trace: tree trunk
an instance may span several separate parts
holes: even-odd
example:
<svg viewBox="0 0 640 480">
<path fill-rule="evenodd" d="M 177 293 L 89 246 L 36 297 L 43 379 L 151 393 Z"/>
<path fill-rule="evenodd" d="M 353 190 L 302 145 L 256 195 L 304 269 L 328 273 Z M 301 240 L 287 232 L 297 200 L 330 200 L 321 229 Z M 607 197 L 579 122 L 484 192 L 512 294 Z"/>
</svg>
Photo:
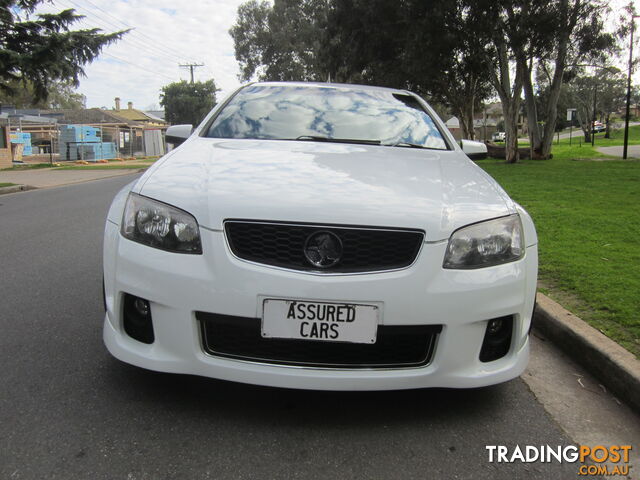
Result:
<svg viewBox="0 0 640 480">
<path fill-rule="evenodd" d="M 518 139 L 518 126 L 517 122 L 520 109 L 520 101 L 519 100 L 510 102 L 506 109 L 503 107 L 503 113 L 505 117 L 505 131 L 506 135 L 505 144 L 505 154 L 507 163 L 515 163 L 519 160 Z"/>
<path fill-rule="evenodd" d="M 532 79 L 532 67 L 523 52 L 519 52 L 516 61 L 524 71 L 524 88 L 530 139 L 534 158 L 546 159 L 550 158 L 557 119 L 557 107 L 562 86 L 570 37 L 575 27 L 580 6 L 576 4 L 570 12 L 568 0 L 561 0 L 562 24 L 566 26 L 558 41 L 556 52 L 554 73 L 550 84 L 548 101 L 545 113 L 546 120 L 541 134 L 539 125 Z"/>
<path fill-rule="evenodd" d="M 540 133 L 540 129 L 538 121 L 538 115 L 534 89 L 532 79 L 532 64 L 525 61 L 519 60 L 523 63 L 524 75 L 523 85 L 525 102 L 527 114 L 527 122 L 529 133 L 530 144 L 534 154 L 534 158 L 542 156 L 542 138 Z"/>
<path fill-rule="evenodd" d="M 505 142 L 505 157 L 507 163 L 516 163 L 519 159 L 517 122 L 521 104 L 521 99 L 523 84 L 523 72 L 522 65 L 516 63 L 516 73 L 513 86 L 511 85 L 510 74 L 510 67 L 506 43 L 503 41 L 496 41 L 496 48 L 498 55 L 498 70 L 491 73 L 491 81 L 497 92 L 501 100 L 505 126 L 506 139 Z"/>
<path fill-rule="evenodd" d="M 557 117 L 557 107 L 561 91 L 564 75 L 569 42 L 573 31 L 576 25 L 581 3 L 577 1 L 570 12 L 568 0 L 561 0 L 561 8 L 563 19 L 563 23 L 566 27 L 563 32 L 563 35 L 559 37 L 555 65 L 555 69 L 550 88 L 546 115 L 547 121 L 544 127 L 541 152 L 543 158 L 550 158 Z"/>
<path fill-rule="evenodd" d="M 475 100 L 473 97 L 463 102 L 460 102 L 460 95 L 456 95 L 456 98 L 451 103 L 453 108 L 454 114 L 458 119 L 462 133 L 462 138 L 471 140 L 475 140 L 474 118 L 473 120 L 474 112 L 472 104 Z"/>
<path fill-rule="evenodd" d="M 606 115 L 605 122 L 606 120 L 605 126 L 606 124 L 605 137 L 603 138 L 609 139 L 610 137 L 610 113 L 607 113 Z"/>
<path fill-rule="evenodd" d="M 586 100 L 578 101 L 577 117 L 579 125 L 583 132 L 585 139 L 585 143 L 591 143 L 591 128 L 592 108 L 591 103 L 587 98 Z"/>
</svg>

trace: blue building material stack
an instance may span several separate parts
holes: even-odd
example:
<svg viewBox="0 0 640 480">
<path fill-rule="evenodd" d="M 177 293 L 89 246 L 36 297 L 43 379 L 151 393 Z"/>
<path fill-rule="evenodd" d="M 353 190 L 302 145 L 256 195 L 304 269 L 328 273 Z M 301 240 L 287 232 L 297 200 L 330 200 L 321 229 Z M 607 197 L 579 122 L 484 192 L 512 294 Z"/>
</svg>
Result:
<svg viewBox="0 0 640 480">
<path fill-rule="evenodd" d="M 61 159 L 94 161 L 102 159 L 109 159 L 118 157 L 114 142 L 102 142 L 99 128 L 77 125 L 66 125 L 61 127 L 59 139 Z"/>
<path fill-rule="evenodd" d="M 18 144 L 23 144 L 23 155 L 32 155 L 33 151 L 31 141 L 31 133 L 15 132 L 10 134 L 11 143 Z"/>
</svg>

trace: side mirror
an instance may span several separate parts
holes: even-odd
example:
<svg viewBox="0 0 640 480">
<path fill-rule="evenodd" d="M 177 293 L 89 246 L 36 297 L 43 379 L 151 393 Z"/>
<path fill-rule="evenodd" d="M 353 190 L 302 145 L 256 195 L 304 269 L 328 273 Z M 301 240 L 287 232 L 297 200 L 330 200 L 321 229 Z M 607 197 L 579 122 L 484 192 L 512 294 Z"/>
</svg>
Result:
<svg viewBox="0 0 640 480">
<path fill-rule="evenodd" d="M 193 126 L 189 124 L 185 124 L 181 125 L 174 125 L 169 127 L 166 131 L 165 138 L 166 142 L 177 146 L 183 143 L 191 134 L 193 130 Z"/>
<path fill-rule="evenodd" d="M 484 143 L 470 140 L 463 139 L 460 141 L 460 145 L 463 151 L 470 159 L 475 160 L 487 158 L 488 154 L 486 145 Z"/>
</svg>

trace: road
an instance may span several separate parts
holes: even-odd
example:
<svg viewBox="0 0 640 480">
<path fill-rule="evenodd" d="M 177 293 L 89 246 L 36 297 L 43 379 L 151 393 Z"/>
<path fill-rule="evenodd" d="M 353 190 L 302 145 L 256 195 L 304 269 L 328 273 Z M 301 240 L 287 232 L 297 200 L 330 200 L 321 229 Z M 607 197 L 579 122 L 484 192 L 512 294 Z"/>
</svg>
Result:
<svg viewBox="0 0 640 480">
<path fill-rule="evenodd" d="M 572 138 L 576 143 L 580 142 L 584 143 L 584 136 L 583 132 L 580 127 L 574 127 L 571 131 L 565 130 L 559 135 L 560 139 L 565 139 Z M 624 122 L 616 122 L 611 124 L 611 129 L 615 130 L 624 128 Z M 604 132 L 596 134 L 596 146 L 599 140 L 597 139 L 604 137 Z M 523 137 L 518 139 L 519 142 L 529 142 L 529 137 Z M 629 126 L 633 126 L 640 125 L 640 122 L 629 122 Z M 554 143 L 558 137 L 556 133 L 554 136 Z"/>
<path fill-rule="evenodd" d="M 110 357 L 102 344 L 101 249 L 103 222 L 112 196 L 135 176 L 125 176 L 63 187 L 0 196 L 0 332 L 0 479 L 103 479 L 314 478 L 411 479 L 415 478 L 524 479 L 576 478 L 576 464 L 489 464 L 485 445 L 568 445 L 574 443 L 521 379 L 494 387 L 467 391 L 431 390 L 368 393 L 310 392 L 249 386 L 189 376 L 154 373 L 128 366 Z"/>
</svg>

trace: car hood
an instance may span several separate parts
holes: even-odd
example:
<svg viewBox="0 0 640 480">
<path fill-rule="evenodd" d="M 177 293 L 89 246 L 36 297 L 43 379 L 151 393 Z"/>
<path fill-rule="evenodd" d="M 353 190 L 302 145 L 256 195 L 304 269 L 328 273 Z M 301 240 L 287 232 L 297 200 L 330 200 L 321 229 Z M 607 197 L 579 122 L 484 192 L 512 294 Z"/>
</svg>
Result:
<svg viewBox="0 0 640 480">
<path fill-rule="evenodd" d="M 142 177 L 132 191 L 176 206 L 193 214 L 202 227 L 221 230 L 225 219 L 240 219 L 411 228 L 425 230 L 427 242 L 447 239 L 455 229 L 465 225 L 515 212 L 515 205 L 497 183 L 459 151 L 438 151 L 393 147 L 296 141 L 207 139 L 197 137 L 191 139 L 157 163 Z"/>
</svg>

